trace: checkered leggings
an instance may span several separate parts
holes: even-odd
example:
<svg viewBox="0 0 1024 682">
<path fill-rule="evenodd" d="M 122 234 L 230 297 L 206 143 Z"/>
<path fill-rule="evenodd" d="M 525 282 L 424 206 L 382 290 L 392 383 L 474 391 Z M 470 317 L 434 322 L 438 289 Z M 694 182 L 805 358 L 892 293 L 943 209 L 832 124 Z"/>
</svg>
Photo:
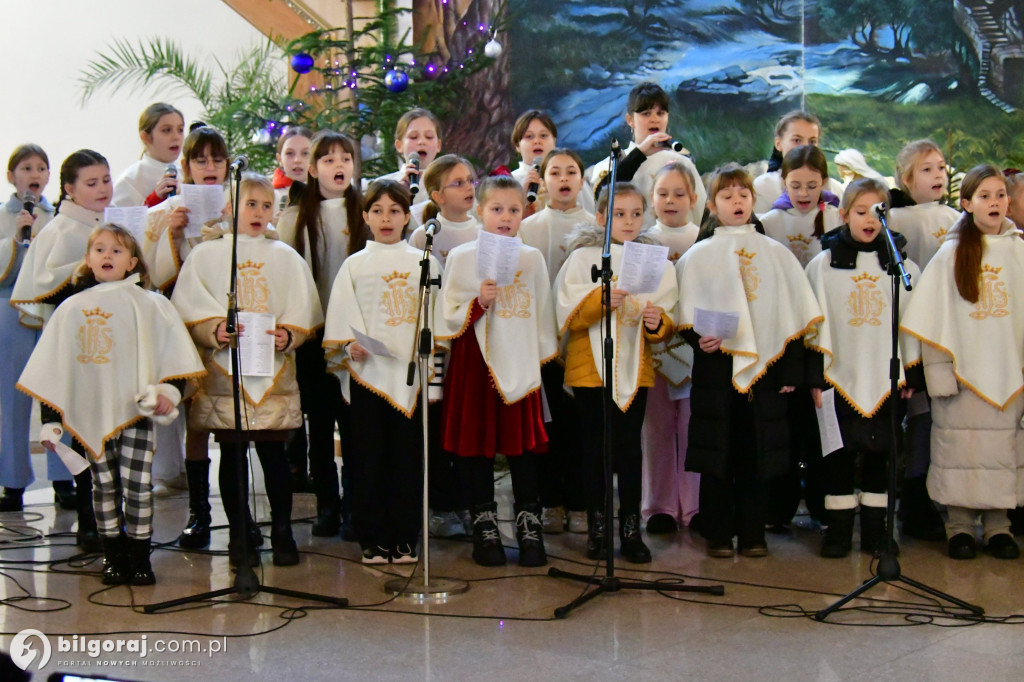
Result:
<svg viewBox="0 0 1024 682">
<path fill-rule="evenodd" d="M 152 506 L 151 471 L 155 442 L 153 422 L 146 418 L 126 428 L 117 437 L 107 441 L 101 461 L 92 461 L 94 483 L 93 494 L 95 514 L 100 534 L 109 537 L 119 535 L 122 495 L 124 500 L 123 514 L 126 532 L 130 538 L 147 539 L 152 536 Z"/>
</svg>

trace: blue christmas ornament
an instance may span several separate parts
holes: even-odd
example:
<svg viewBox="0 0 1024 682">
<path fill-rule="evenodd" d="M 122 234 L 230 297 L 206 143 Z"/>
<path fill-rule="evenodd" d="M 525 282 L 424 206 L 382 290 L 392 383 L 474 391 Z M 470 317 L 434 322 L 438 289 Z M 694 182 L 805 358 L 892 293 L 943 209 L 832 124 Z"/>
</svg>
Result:
<svg viewBox="0 0 1024 682">
<path fill-rule="evenodd" d="M 391 69 L 385 74 L 384 81 L 385 86 L 391 93 L 400 93 L 406 90 L 409 84 L 409 76 L 403 71 Z"/>
<path fill-rule="evenodd" d="M 290 63 L 293 70 L 300 74 L 306 74 L 310 72 L 314 65 L 314 60 L 312 56 L 307 53 L 301 52 L 292 56 Z"/>
</svg>

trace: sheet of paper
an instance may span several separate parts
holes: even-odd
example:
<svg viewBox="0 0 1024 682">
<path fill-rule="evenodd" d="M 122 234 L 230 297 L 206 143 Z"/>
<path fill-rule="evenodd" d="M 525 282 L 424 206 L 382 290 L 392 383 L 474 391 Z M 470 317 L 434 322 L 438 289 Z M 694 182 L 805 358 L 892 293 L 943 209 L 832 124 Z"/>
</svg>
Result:
<svg viewBox="0 0 1024 682">
<path fill-rule="evenodd" d="M 239 337 L 240 366 L 243 376 L 257 376 L 272 377 L 274 373 L 275 336 L 266 332 L 275 330 L 276 320 L 274 314 L 266 313 L 238 312 L 238 321 L 244 331 Z"/>
<path fill-rule="evenodd" d="M 657 291 L 663 275 L 665 265 L 668 261 L 669 248 L 665 246 L 627 242 L 623 246 L 623 256 L 616 287 L 635 295 L 650 293 Z"/>
<path fill-rule="evenodd" d="M 146 220 L 148 208 L 143 206 L 117 207 L 109 206 L 104 209 L 104 222 L 118 225 L 127 229 L 140 244 L 144 243 Z"/>
<path fill-rule="evenodd" d="M 223 186 L 215 185 L 180 184 L 184 204 L 189 210 L 189 221 L 186 226 L 184 234 L 186 238 L 201 238 L 201 229 L 206 222 L 219 218 L 222 214 L 226 203 Z"/>
<path fill-rule="evenodd" d="M 695 307 L 694 314 L 694 331 L 701 336 L 710 336 L 724 340 L 734 338 L 738 332 L 739 320 L 739 314 L 734 312 L 711 311 Z"/>
<path fill-rule="evenodd" d="M 389 350 L 383 342 L 367 335 L 351 327 L 356 342 L 371 354 L 383 357 L 394 358 L 393 354 Z"/>
<path fill-rule="evenodd" d="M 522 242 L 516 237 L 508 237 L 494 234 L 481 230 L 478 236 L 477 245 L 477 274 L 481 280 L 494 279 L 498 287 L 507 286 L 513 283 L 518 268 L 520 249 Z"/>
<path fill-rule="evenodd" d="M 823 457 L 843 448 L 843 443 L 835 408 L 835 390 L 831 388 L 822 392 L 821 397 L 822 408 L 816 408 L 816 412 L 822 448 Z"/>
</svg>

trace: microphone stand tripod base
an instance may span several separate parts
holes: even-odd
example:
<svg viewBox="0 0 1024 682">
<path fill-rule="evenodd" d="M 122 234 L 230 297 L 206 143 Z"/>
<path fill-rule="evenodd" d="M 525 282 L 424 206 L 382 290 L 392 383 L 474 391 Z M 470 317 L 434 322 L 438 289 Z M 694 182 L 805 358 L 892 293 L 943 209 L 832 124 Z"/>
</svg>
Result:
<svg viewBox="0 0 1024 682">
<path fill-rule="evenodd" d="M 388 580 L 384 585 L 385 592 L 421 602 L 444 600 L 449 597 L 465 593 L 470 588 L 467 581 L 455 578 L 432 576 L 429 583 L 418 584 L 407 578 L 400 577 Z"/>
</svg>

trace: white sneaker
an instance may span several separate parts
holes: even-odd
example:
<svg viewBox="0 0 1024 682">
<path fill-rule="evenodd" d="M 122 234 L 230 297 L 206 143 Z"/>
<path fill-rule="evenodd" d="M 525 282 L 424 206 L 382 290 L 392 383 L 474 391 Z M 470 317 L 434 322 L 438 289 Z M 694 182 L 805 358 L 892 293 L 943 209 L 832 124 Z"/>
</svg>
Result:
<svg viewBox="0 0 1024 682">
<path fill-rule="evenodd" d="M 361 563 L 369 565 L 389 564 L 389 553 L 387 549 L 379 546 L 365 548 L 362 552 Z"/>
<path fill-rule="evenodd" d="M 445 512 L 438 512 L 431 510 L 428 524 L 428 528 L 431 536 L 444 538 L 460 536 L 464 534 L 464 529 L 462 521 L 458 513 L 453 511 Z"/>
<path fill-rule="evenodd" d="M 568 529 L 570 533 L 588 533 L 588 526 L 587 515 L 585 511 L 568 511 Z"/>
</svg>

